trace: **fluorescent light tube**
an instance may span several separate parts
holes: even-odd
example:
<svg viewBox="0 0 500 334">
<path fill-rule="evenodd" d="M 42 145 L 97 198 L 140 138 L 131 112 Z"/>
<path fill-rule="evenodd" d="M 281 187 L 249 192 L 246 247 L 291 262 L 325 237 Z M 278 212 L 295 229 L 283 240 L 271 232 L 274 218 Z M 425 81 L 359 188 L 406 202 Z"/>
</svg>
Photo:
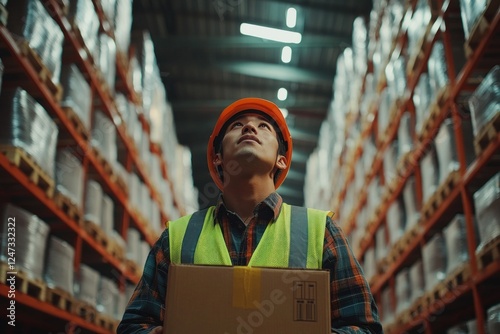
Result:
<svg viewBox="0 0 500 334">
<path fill-rule="evenodd" d="M 279 42 L 288 43 L 299 44 L 301 41 L 301 33 L 295 32 L 279 29 L 262 26 L 246 23 L 242 23 L 240 26 L 240 30 L 241 34 L 275 41 Z"/>
<path fill-rule="evenodd" d="M 292 53 L 292 49 L 288 46 L 284 46 L 282 50 L 281 59 L 283 63 L 288 63 L 291 61 Z"/>
<path fill-rule="evenodd" d="M 287 93 L 288 95 L 287 89 L 283 88 L 280 88 L 278 91 L 277 96 L 280 101 L 283 101 L 287 99 Z"/>
<path fill-rule="evenodd" d="M 296 26 L 297 16 L 297 10 L 294 8 L 292 7 L 287 10 L 286 21 L 286 23 L 287 27 L 292 28 L 293 28 Z"/>
</svg>

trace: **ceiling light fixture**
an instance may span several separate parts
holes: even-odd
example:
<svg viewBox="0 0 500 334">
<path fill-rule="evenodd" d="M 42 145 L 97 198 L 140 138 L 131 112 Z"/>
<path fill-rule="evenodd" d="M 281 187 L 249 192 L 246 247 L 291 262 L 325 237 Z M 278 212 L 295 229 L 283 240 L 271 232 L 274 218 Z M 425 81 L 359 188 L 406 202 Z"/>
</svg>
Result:
<svg viewBox="0 0 500 334">
<path fill-rule="evenodd" d="M 287 46 L 284 46 L 282 50 L 281 59 L 283 63 L 289 63 L 291 60 L 292 55 L 292 51 L 291 47 Z"/>
<path fill-rule="evenodd" d="M 281 113 L 282 113 L 284 118 L 288 118 L 287 117 L 289 113 L 288 109 L 284 108 L 280 108 Z"/>
<path fill-rule="evenodd" d="M 302 36 L 300 33 L 279 29 L 262 26 L 246 23 L 242 23 L 240 26 L 240 30 L 241 34 L 275 41 L 285 43 L 300 44 Z"/>
<path fill-rule="evenodd" d="M 288 95 L 287 89 L 283 88 L 280 88 L 278 91 L 277 96 L 280 101 L 283 101 L 287 99 L 287 95 Z"/>
<path fill-rule="evenodd" d="M 296 26 L 297 18 L 297 11 L 295 8 L 291 7 L 292 8 L 288 8 L 286 16 L 286 23 L 287 27 L 292 28 L 293 28 Z"/>
</svg>

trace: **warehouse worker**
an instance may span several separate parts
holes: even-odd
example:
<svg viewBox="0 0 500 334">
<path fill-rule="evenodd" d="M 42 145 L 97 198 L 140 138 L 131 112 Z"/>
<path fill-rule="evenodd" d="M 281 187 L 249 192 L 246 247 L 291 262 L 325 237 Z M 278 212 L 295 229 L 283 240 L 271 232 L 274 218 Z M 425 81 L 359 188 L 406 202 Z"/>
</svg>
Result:
<svg viewBox="0 0 500 334">
<path fill-rule="evenodd" d="M 331 293 L 331 319 L 332 333 L 382 333 L 376 305 L 366 280 L 340 228 L 332 218 L 334 213 L 292 206 L 284 203 L 276 190 L 283 182 L 289 169 L 292 155 L 292 140 L 285 120 L 279 108 L 271 102 L 256 98 L 245 98 L 235 102 L 223 110 L 214 128 L 208 144 L 207 157 L 209 170 L 213 180 L 222 192 L 216 205 L 170 222 L 152 249 L 147 259 L 142 277 L 128 305 L 118 329 L 118 333 L 162 333 L 168 270 L 171 263 L 208 264 L 326 269 L 330 271 Z"/>
</svg>

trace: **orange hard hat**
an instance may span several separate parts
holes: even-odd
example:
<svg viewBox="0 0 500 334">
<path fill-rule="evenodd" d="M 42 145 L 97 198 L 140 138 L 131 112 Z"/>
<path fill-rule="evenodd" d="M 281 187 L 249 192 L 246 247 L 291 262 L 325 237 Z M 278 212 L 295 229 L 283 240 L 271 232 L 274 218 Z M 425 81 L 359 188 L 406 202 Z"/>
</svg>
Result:
<svg viewBox="0 0 500 334">
<path fill-rule="evenodd" d="M 281 111 L 275 103 L 264 99 L 251 97 L 237 100 L 223 110 L 219 117 L 211 135 L 209 139 L 207 150 L 207 161 L 210 174 L 219 189 L 223 190 L 223 183 L 220 177 L 217 169 L 213 162 L 215 157 L 216 143 L 223 138 L 218 138 L 225 125 L 232 117 L 241 112 L 248 111 L 259 111 L 270 117 L 278 128 L 282 140 L 285 145 L 286 151 L 285 156 L 287 160 L 287 168 L 280 173 L 275 181 L 275 190 L 283 183 L 289 170 L 292 156 L 292 139 L 285 119 Z"/>
</svg>

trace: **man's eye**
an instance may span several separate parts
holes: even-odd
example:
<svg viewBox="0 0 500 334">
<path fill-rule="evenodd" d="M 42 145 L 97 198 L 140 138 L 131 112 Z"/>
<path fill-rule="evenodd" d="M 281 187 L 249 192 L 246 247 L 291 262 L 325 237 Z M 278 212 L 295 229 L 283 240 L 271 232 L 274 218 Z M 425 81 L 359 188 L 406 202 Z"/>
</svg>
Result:
<svg viewBox="0 0 500 334">
<path fill-rule="evenodd" d="M 232 128 L 238 127 L 244 125 L 240 122 L 234 122 L 231 127 Z"/>
<path fill-rule="evenodd" d="M 270 129 L 270 128 L 269 124 L 265 123 L 262 123 L 258 126 L 262 127 Z"/>
</svg>

